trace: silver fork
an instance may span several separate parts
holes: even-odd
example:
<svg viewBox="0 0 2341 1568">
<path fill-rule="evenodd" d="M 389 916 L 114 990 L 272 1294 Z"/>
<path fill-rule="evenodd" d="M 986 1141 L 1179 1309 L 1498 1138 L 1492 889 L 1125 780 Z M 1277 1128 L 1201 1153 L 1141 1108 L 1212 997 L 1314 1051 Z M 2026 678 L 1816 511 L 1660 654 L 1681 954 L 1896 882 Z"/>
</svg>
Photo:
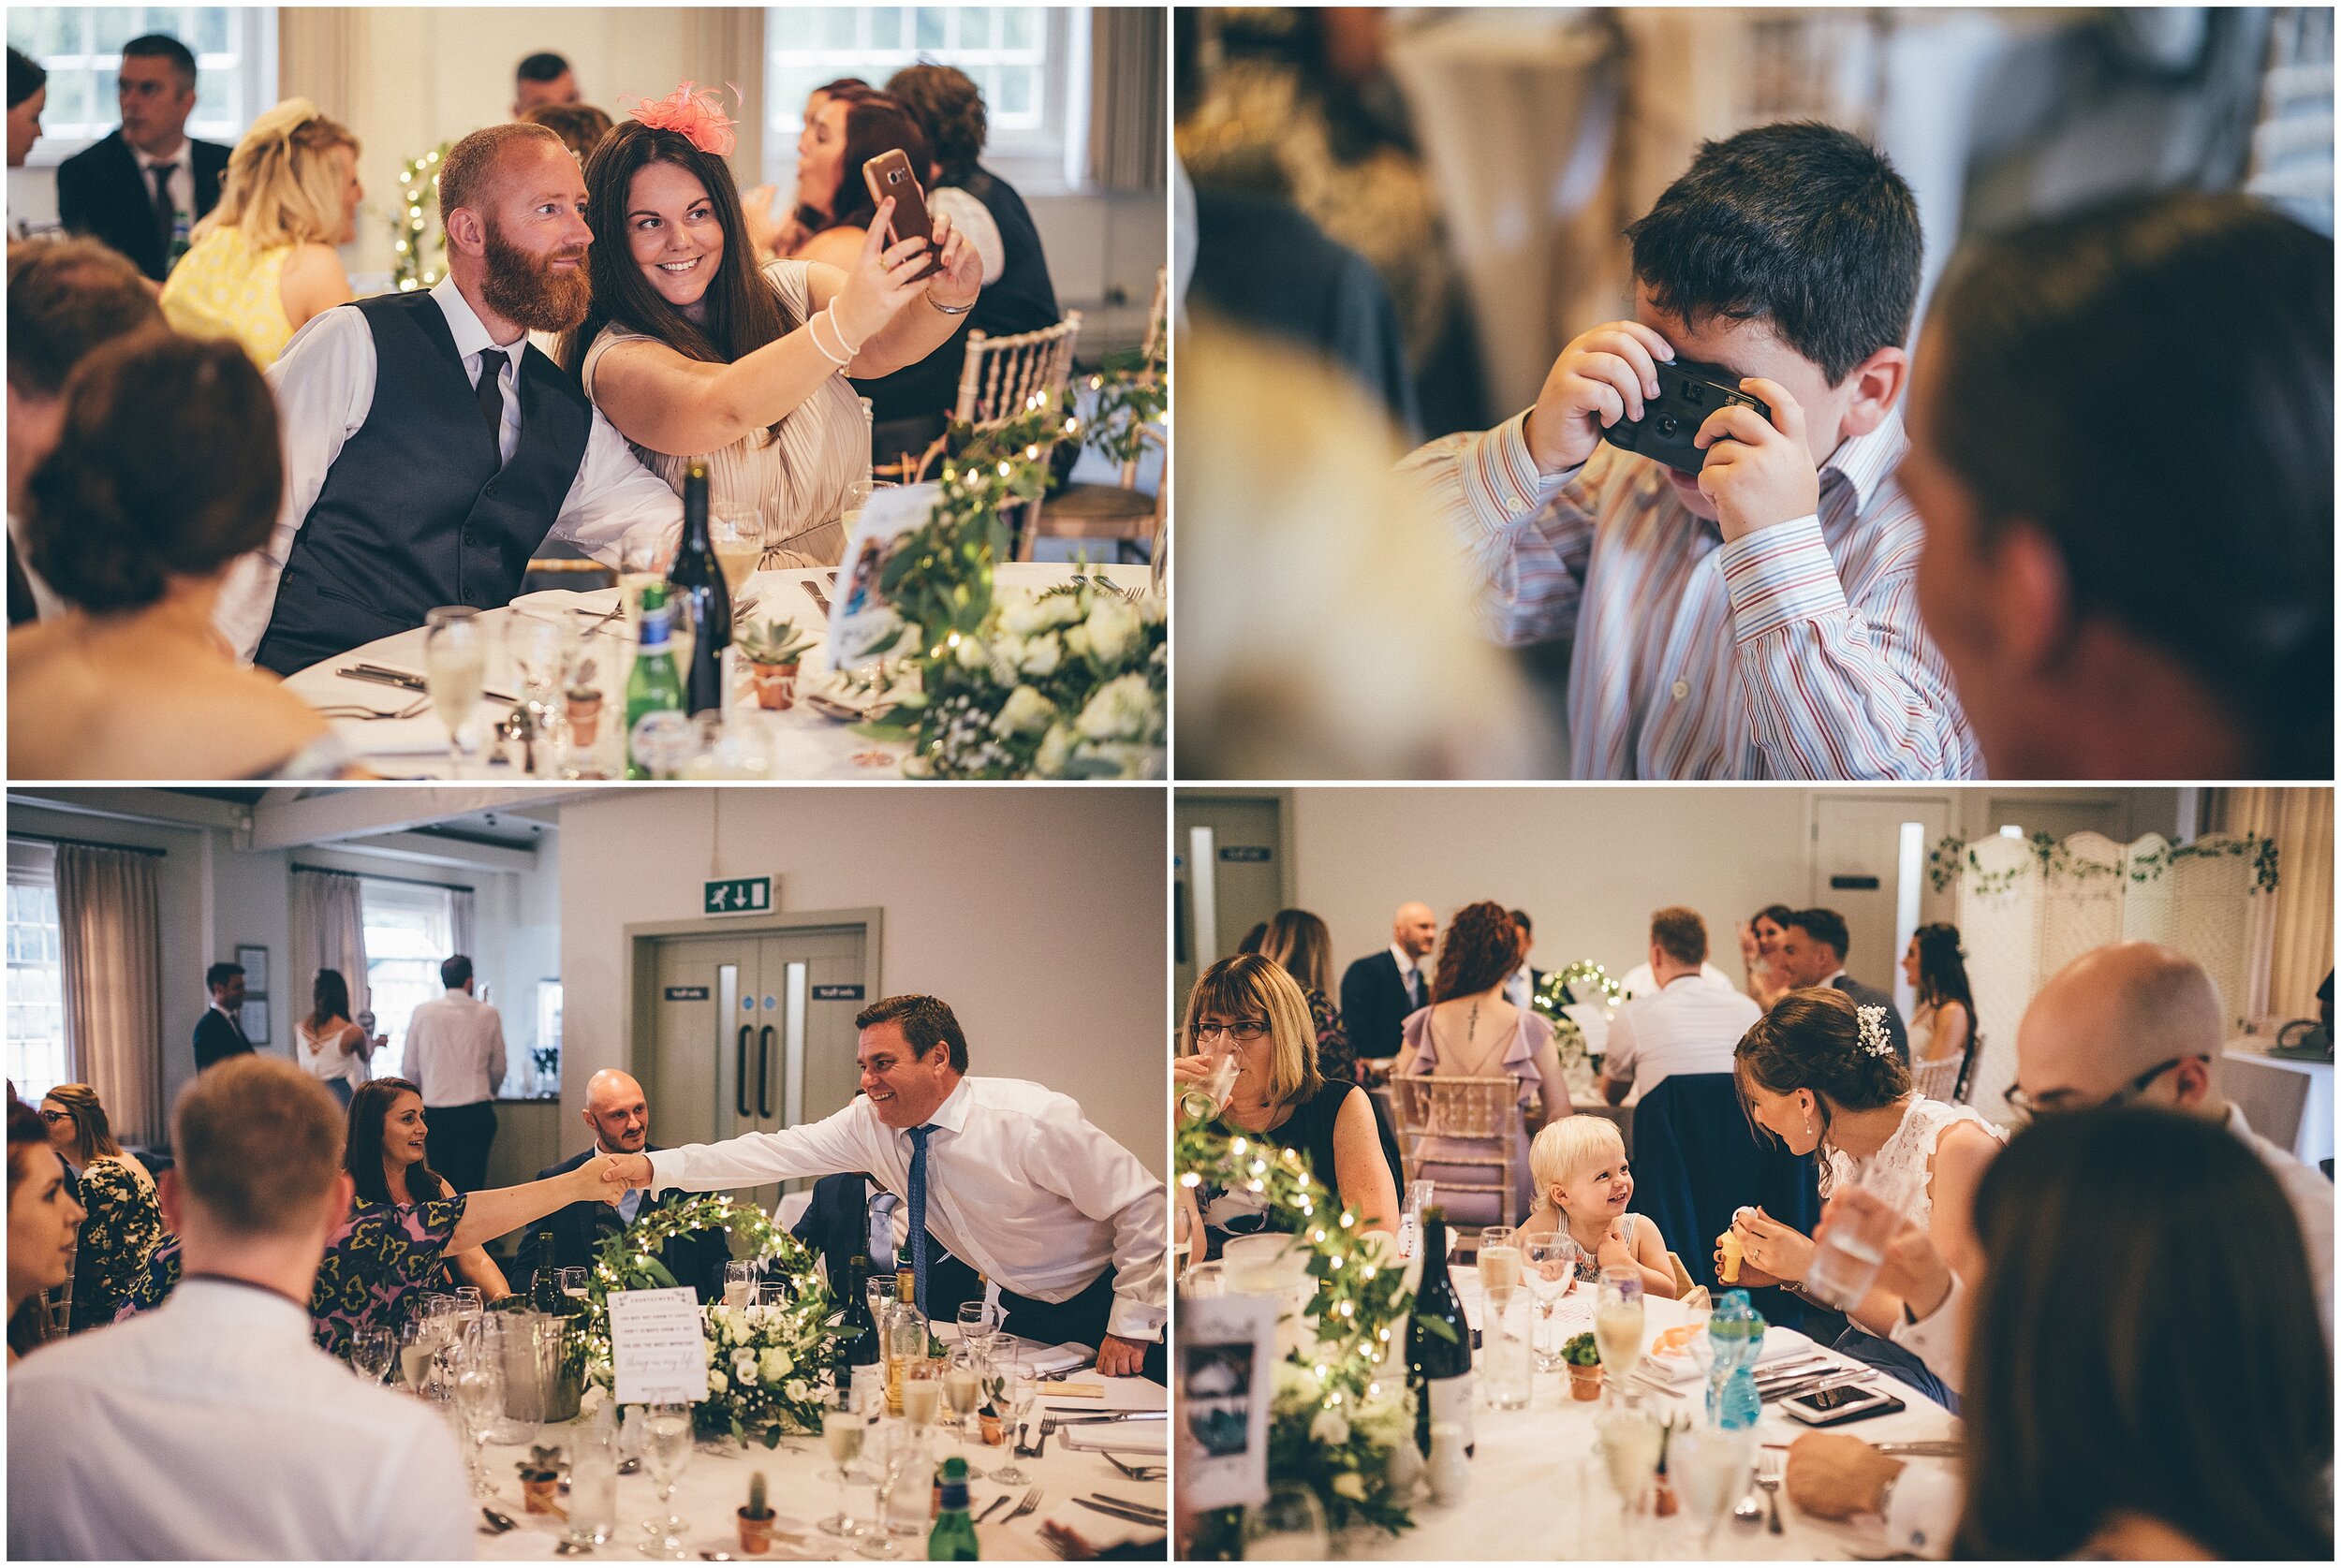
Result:
<svg viewBox="0 0 2341 1568">
<path fill-rule="evenodd" d="M 1778 1495 L 1783 1476 L 1783 1458 L 1778 1452 L 1767 1450 L 1759 1454 L 1759 1469 L 1754 1484 L 1766 1493 L 1768 1516 L 1767 1532 L 1775 1535 L 1785 1533 L 1779 1511 Z"/>
<path fill-rule="evenodd" d="M 1017 1507 L 1002 1518 L 999 1522 L 1008 1523 L 1030 1514 L 1037 1508 L 1041 1492 L 1038 1486 L 1031 1487 Z"/>
<path fill-rule="evenodd" d="M 322 717 L 361 721 L 412 719 L 430 708 L 430 699 L 427 695 L 416 698 L 404 708 L 394 711 L 385 711 L 356 703 L 322 706 L 314 710 Z"/>
</svg>

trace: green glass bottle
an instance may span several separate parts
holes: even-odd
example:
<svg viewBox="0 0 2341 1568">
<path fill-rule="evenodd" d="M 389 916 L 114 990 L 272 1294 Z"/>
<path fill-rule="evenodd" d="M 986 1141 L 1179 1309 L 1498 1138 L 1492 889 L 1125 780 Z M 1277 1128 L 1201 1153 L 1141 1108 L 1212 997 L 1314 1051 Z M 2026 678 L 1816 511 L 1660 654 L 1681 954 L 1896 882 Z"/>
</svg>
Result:
<svg viewBox="0 0 2341 1568">
<path fill-rule="evenodd" d="M 941 1472 L 941 1498 L 935 1522 L 931 1531 L 926 1554 L 929 1561 L 979 1561 L 979 1551 L 977 1534 L 969 1513 L 967 1488 L 968 1483 L 966 1460 L 954 1455 L 944 1461 Z"/>
<path fill-rule="evenodd" d="M 645 715 L 658 711 L 683 711 L 685 704 L 684 691 L 671 649 L 670 632 L 671 608 L 667 585 L 651 581 L 640 589 L 640 638 L 628 677 L 626 709 L 627 779 L 645 780 L 655 776 L 634 752 L 634 728 Z"/>
</svg>

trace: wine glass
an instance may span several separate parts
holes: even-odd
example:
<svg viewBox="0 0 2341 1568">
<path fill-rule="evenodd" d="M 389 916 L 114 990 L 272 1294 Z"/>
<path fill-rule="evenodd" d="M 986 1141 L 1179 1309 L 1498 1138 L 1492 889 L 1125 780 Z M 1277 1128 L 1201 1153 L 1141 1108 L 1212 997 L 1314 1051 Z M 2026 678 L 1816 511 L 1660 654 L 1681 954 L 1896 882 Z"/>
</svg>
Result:
<svg viewBox="0 0 2341 1568">
<path fill-rule="evenodd" d="M 439 1341 L 432 1320 L 420 1314 L 410 1318 L 397 1332 L 397 1362 L 403 1381 L 411 1391 L 421 1397 L 428 1397 L 434 1353 Z"/>
<path fill-rule="evenodd" d="M 478 711 L 485 687 L 489 645 L 488 625 L 478 609 L 465 606 L 434 608 L 427 612 L 424 637 L 424 669 L 426 689 L 434 706 L 449 731 L 451 769 L 459 778 L 479 749 L 480 729 Z"/>
<path fill-rule="evenodd" d="M 996 1362 L 989 1383 L 994 1406 L 1000 1411 L 1006 1428 L 1009 1462 L 994 1468 L 989 1478 L 997 1483 L 1009 1486 L 1023 1485 L 1030 1479 L 1013 1461 L 1015 1448 L 1021 1438 L 1023 1423 L 1037 1399 L 1039 1382 L 1029 1364 L 1019 1361 Z"/>
<path fill-rule="evenodd" d="M 575 1300 L 585 1298 L 589 1293 L 589 1268 L 582 1267 L 563 1267 L 558 1271 L 558 1280 L 561 1292 L 566 1297 Z"/>
<path fill-rule="evenodd" d="M 1596 1341 L 1612 1392 L 1620 1392 L 1641 1359 L 1644 1326 L 1643 1285 L 1640 1271 L 1632 1267 L 1611 1267 L 1602 1271 L 1595 1320 Z"/>
<path fill-rule="evenodd" d="M 509 649 L 521 679 L 523 699 L 537 713 L 541 722 L 561 711 L 562 696 L 580 638 L 573 615 L 566 607 L 556 612 L 515 609 L 510 618 Z"/>
<path fill-rule="evenodd" d="M 871 1423 L 856 1407 L 850 1392 L 838 1395 L 822 1409 L 822 1437 L 828 1452 L 837 1467 L 838 1510 L 835 1517 L 817 1522 L 822 1532 L 842 1537 L 851 1537 L 859 1532 L 847 1508 L 847 1492 L 852 1464 L 859 1458 Z"/>
<path fill-rule="evenodd" d="M 1003 1315 L 999 1308 L 987 1298 L 963 1302 L 957 1310 L 956 1316 L 962 1340 L 979 1351 L 988 1353 L 993 1347 L 999 1334 Z"/>
<path fill-rule="evenodd" d="M 464 1429 L 475 1496 L 485 1500 L 493 1494 L 486 1474 L 484 1449 L 503 1403 L 501 1367 L 488 1325 L 481 1324 L 447 1350 L 453 1362 L 453 1386 L 456 1407 Z"/>
<path fill-rule="evenodd" d="M 1565 1231 L 1557 1231 L 1530 1238 L 1524 1246 L 1524 1277 L 1531 1291 L 1539 1313 L 1537 1360 L 1539 1370 L 1552 1371 L 1563 1367 L 1559 1346 L 1548 1344 L 1555 1336 L 1553 1326 L 1558 1303 L 1573 1287 L 1580 1248 Z"/>
<path fill-rule="evenodd" d="M 689 1526 L 675 1514 L 672 1502 L 681 1473 L 693 1453 L 694 1441 L 691 1408 L 684 1404 L 662 1404 L 649 1407 L 646 1422 L 646 1457 L 665 1517 L 644 1521 L 646 1538 L 640 1549 L 647 1556 L 680 1559 L 685 1555 L 683 1533 Z"/>
<path fill-rule="evenodd" d="M 376 1384 L 382 1383 L 398 1357 L 398 1341 L 389 1327 L 362 1327 L 354 1332 L 351 1341 L 351 1366 Z"/>
</svg>

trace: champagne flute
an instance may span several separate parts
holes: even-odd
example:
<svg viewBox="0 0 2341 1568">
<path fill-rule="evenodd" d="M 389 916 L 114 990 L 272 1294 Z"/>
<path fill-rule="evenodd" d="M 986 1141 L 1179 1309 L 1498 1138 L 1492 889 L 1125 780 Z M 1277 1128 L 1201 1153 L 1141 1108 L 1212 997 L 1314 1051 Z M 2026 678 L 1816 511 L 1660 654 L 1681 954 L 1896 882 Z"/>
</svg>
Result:
<svg viewBox="0 0 2341 1568">
<path fill-rule="evenodd" d="M 1479 1238 L 1476 1260 L 1480 1282 L 1483 1292 L 1522 1284 L 1522 1256 L 1514 1226 L 1490 1225 L 1483 1228 Z"/>
<path fill-rule="evenodd" d="M 855 1406 L 849 1392 L 839 1396 L 822 1409 L 822 1436 L 828 1453 L 837 1466 L 838 1511 L 833 1517 L 817 1521 L 817 1527 L 825 1533 L 847 1538 L 859 1533 L 847 1507 L 847 1493 L 851 1465 L 860 1458 L 870 1423 Z"/>
<path fill-rule="evenodd" d="M 1757 1434 L 1753 1429 L 1729 1429 L 1706 1426 L 1674 1432 L 1667 1445 L 1668 1473 L 1692 1519 L 1702 1527 L 1702 1550 L 1711 1552 L 1717 1528 L 1737 1499 L 1746 1494 L 1751 1481 Z"/>
<path fill-rule="evenodd" d="M 455 1366 L 454 1388 L 456 1407 L 464 1430 L 475 1496 L 484 1500 L 493 1495 L 487 1477 L 483 1452 L 502 1403 L 501 1369 L 490 1333 L 474 1330 L 451 1349 Z"/>
<path fill-rule="evenodd" d="M 743 1308 L 755 1304 L 760 1277 L 759 1265 L 752 1260 L 735 1260 L 725 1264 L 723 1302 L 727 1307 Z"/>
<path fill-rule="evenodd" d="M 965 1340 L 954 1347 L 944 1365 L 944 1390 L 951 1415 L 951 1427 L 960 1457 L 967 1463 L 970 1479 L 981 1479 L 984 1473 L 966 1458 L 965 1438 L 967 1426 L 975 1420 L 981 1399 L 985 1362 L 979 1347 Z"/>
<path fill-rule="evenodd" d="M 1612 1393 L 1619 1393 L 1641 1359 L 1644 1326 L 1643 1284 L 1638 1268 L 1613 1266 L 1603 1270 L 1595 1319 L 1596 1341 Z"/>
<path fill-rule="evenodd" d="M 424 637 L 424 668 L 426 690 L 449 733 L 451 769 L 460 778 L 479 745 L 478 710 L 485 688 L 489 643 L 488 625 L 478 609 L 467 606 L 434 608 L 427 613 Z"/>
<path fill-rule="evenodd" d="M 757 568 L 763 553 L 764 521 L 759 508 L 750 504 L 729 502 L 711 505 L 709 520 L 710 542 L 726 583 L 736 615 L 745 583 Z"/>
<path fill-rule="evenodd" d="M 902 1387 L 903 1416 L 914 1430 L 922 1432 L 936 1424 L 943 1405 L 944 1384 L 940 1363 L 931 1359 L 907 1360 L 903 1368 Z"/>
<path fill-rule="evenodd" d="M 683 1533 L 689 1526 L 674 1513 L 673 1499 L 679 1478 L 694 1449 L 691 1407 L 680 1403 L 650 1406 L 647 1421 L 646 1456 L 665 1517 L 645 1521 L 646 1539 L 640 1550 L 647 1556 L 680 1559 L 684 1554 Z"/>
</svg>

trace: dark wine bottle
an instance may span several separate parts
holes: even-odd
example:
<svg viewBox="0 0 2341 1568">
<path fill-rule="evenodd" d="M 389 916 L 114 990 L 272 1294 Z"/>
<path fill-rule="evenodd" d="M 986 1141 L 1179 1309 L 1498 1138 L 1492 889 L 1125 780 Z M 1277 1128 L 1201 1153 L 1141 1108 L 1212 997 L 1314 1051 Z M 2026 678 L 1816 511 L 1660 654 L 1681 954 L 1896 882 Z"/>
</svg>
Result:
<svg viewBox="0 0 2341 1568">
<path fill-rule="evenodd" d="M 852 1257 L 840 1286 L 843 1293 L 842 1357 L 847 1368 L 879 1364 L 884 1352 L 870 1308 L 866 1282 L 871 1271 L 870 1259 L 858 1253 Z"/>
<path fill-rule="evenodd" d="M 1476 1453 L 1473 1427 L 1472 1331 L 1450 1281 L 1447 1253 L 1447 1227 L 1442 1209 L 1433 1208 L 1425 1214 L 1421 1240 L 1425 1261 L 1408 1325 L 1408 1384 L 1417 1399 L 1416 1442 L 1423 1456 L 1430 1455 L 1434 1424 L 1452 1421 L 1462 1428 L 1466 1456 Z"/>
<path fill-rule="evenodd" d="M 732 640 L 732 616 L 729 589 L 712 543 L 709 523 L 709 483 L 706 463 L 695 461 L 687 467 L 684 487 L 684 526 L 668 579 L 679 617 L 687 617 L 694 633 L 685 681 L 685 711 L 692 715 L 723 709 L 723 652 Z"/>
<path fill-rule="evenodd" d="M 562 1314 L 566 1312 L 567 1299 L 561 1290 L 555 1263 L 553 1232 L 547 1227 L 537 1232 L 535 1251 L 538 1261 L 532 1285 L 531 1307 L 538 1312 Z"/>
</svg>

